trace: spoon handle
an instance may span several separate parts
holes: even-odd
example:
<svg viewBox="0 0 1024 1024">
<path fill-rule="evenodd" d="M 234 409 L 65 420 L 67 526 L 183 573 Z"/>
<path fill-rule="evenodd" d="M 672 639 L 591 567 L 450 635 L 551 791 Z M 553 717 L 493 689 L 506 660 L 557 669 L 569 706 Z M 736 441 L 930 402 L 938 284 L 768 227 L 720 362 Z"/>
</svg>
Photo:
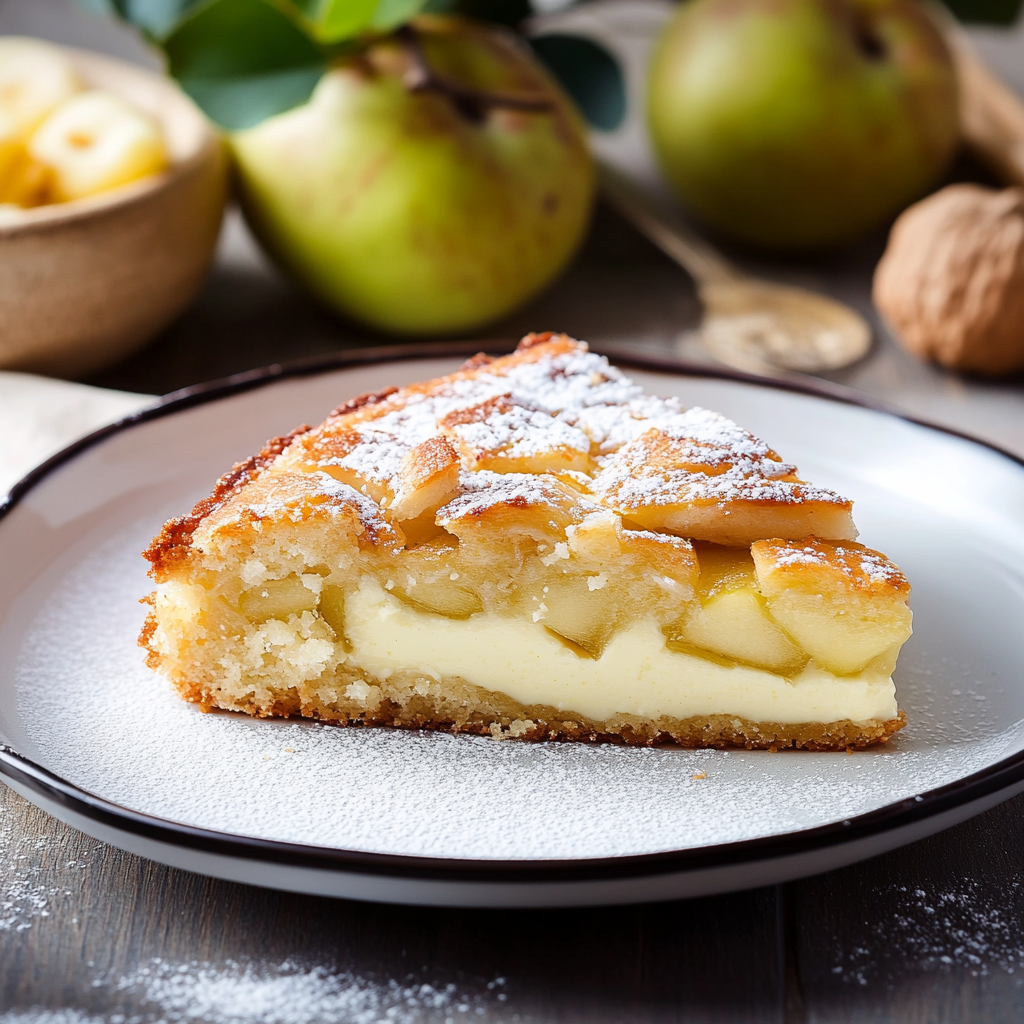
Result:
<svg viewBox="0 0 1024 1024">
<path fill-rule="evenodd" d="M 742 276 L 729 262 L 670 211 L 663 210 L 641 187 L 604 161 L 598 161 L 598 176 L 602 193 L 623 216 L 642 232 L 647 238 L 691 275 L 699 287 L 736 280 Z"/>
<path fill-rule="evenodd" d="M 967 33 L 947 8 L 929 0 L 924 6 L 952 52 L 958 80 L 960 122 L 964 142 L 999 178 L 1009 185 L 1024 185 L 1024 101 L 989 69 L 976 51 Z"/>
<path fill-rule="evenodd" d="M 957 31 L 950 39 L 955 57 L 961 93 L 960 100 L 961 120 L 965 141 L 1007 184 L 1024 185 L 1024 102 L 990 71 L 970 46 L 962 32 Z"/>
</svg>

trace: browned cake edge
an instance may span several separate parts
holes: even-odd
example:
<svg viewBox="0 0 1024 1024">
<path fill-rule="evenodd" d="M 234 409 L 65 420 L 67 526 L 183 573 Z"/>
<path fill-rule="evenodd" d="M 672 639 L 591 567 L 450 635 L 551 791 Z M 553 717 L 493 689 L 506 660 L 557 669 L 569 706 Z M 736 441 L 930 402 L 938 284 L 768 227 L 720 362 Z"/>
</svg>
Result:
<svg viewBox="0 0 1024 1024">
<path fill-rule="evenodd" d="M 192 536 L 202 521 L 259 476 L 293 441 L 316 429 L 305 423 L 285 435 L 270 439 L 260 452 L 236 464 L 218 480 L 211 494 L 197 503 L 189 514 L 169 520 L 142 555 L 151 563 L 150 575 L 159 581 L 165 579 L 174 566 L 188 558 Z M 328 414 L 327 420 L 348 415 L 385 401 L 401 389 L 390 386 L 374 392 L 363 393 L 342 403 Z M 559 338 L 554 332 L 530 333 L 521 340 L 515 353 L 505 360 L 529 358 L 522 353 Z M 472 373 L 496 360 L 481 351 L 463 363 L 456 374 Z"/>
<path fill-rule="evenodd" d="M 303 425 L 285 435 L 269 440 L 261 451 L 239 463 L 218 480 L 211 494 L 197 503 L 189 514 L 167 521 L 151 544 L 142 554 L 152 565 L 150 575 L 159 580 L 164 578 L 170 568 L 188 557 L 192 535 L 203 520 L 259 475 L 293 440 L 312 429 L 309 425 Z"/>
</svg>

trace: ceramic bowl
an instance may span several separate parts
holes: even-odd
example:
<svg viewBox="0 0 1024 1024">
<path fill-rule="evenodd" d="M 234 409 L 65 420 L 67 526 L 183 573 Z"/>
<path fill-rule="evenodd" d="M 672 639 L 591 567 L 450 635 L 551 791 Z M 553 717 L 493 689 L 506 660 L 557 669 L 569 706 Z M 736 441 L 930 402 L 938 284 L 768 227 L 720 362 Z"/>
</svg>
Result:
<svg viewBox="0 0 1024 1024">
<path fill-rule="evenodd" d="M 227 194 L 227 163 L 223 144 L 215 129 L 173 82 L 153 72 L 92 53 L 68 49 L 68 53 L 87 85 L 119 94 L 160 120 L 172 158 L 167 171 L 92 197 L 25 210 L 0 223 L 0 368 L 27 370 L 68 377 L 81 376 L 117 361 L 149 340 L 191 301 L 201 284 L 213 254 Z"/>
</svg>

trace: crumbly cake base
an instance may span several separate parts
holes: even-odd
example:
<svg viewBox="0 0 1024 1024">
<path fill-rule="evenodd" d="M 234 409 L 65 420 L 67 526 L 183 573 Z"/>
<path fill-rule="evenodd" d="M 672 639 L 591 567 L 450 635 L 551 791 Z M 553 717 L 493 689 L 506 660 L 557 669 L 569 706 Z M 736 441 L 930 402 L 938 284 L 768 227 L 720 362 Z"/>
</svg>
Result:
<svg viewBox="0 0 1024 1024">
<path fill-rule="evenodd" d="M 342 726 L 381 726 L 472 734 L 532 741 L 554 740 L 616 743 L 635 746 L 676 745 L 687 748 L 792 749 L 819 751 L 857 750 L 885 742 L 905 725 L 907 719 L 902 711 L 894 719 L 863 722 L 796 723 L 757 722 L 726 714 L 681 719 L 664 717 L 651 720 L 623 714 L 600 722 L 546 705 L 523 705 L 503 693 L 487 690 L 457 678 L 434 679 L 398 671 L 384 681 L 359 672 L 340 671 L 335 686 L 307 685 L 286 688 L 264 687 L 259 697 L 253 691 L 228 693 L 223 686 L 174 681 L 178 694 L 209 712 L 215 709 L 244 712 L 256 717 L 304 717 Z M 341 695 L 354 688 L 369 691 L 363 700 Z"/>
</svg>

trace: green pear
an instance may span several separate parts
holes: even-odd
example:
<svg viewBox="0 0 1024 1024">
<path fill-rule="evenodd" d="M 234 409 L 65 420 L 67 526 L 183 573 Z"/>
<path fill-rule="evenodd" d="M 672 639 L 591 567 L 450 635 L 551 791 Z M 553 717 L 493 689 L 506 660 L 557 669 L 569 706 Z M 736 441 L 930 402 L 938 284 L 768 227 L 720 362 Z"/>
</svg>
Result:
<svg viewBox="0 0 1024 1024">
<path fill-rule="evenodd" d="M 407 28 L 339 61 L 323 76 L 308 103 L 231 136 L 243 209 L 252 228 L 274 258 L 320 298 L 349 317 L 384 331 L 407 334 L 434 334 L 472 330 L 513 310 L 547 285 L 571 259 L 588 226 L 595 186 L 586 130 L 570 101 L 518 40 L 504 30 L 458 18 L 424 16 Z"/>
<path fill-rule="evenodd" d="M 653 142 L 663 170 L 681 199 L 699 218 L 730 236 L 755 246 L 783 250 L 814 249 L 845 242 L 878 227 L 935 184 L 951 158 L 959 137 L 956 79 L 951 54 L 931 20 L 915 0 L 689 0 L 668 25 L 658 43 L 649 72 L 648 114 Z"/>
</svg>

